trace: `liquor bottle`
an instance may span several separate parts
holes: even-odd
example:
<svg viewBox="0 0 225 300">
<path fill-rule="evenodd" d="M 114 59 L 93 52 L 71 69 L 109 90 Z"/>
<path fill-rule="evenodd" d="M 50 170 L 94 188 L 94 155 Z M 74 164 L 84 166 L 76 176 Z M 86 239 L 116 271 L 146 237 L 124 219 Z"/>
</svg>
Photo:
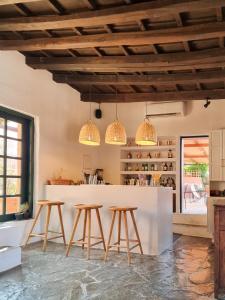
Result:
<svg viewBox="0 0 225 300">
<path fill-rule="evenodd" d="M 169 149 L 168 152 L 168 158 L 173 158 L 173 154 L 171 149 Z"/>
<path fill-rule="evenodd" d="M 165 163 L 163 169 L 163 171 L 168 171 L 168 168 L 167 163 Z"/>
<path fill-rule="evenodd" d="M 127 156 L 128 159 L 132 159 L 132 153 L 130 151 Z"/>
<path fill-rule="evenodd" d="M 169 171 L 173 171 L 173 164 L 171 162 L 169 166 Z"/>
<path fill-rule="evenodd" d="M 149 152 L 147 156 L 147 158 L 151 159 L 152 157 L 151 158 L 151 153 Z"/>
</svg>

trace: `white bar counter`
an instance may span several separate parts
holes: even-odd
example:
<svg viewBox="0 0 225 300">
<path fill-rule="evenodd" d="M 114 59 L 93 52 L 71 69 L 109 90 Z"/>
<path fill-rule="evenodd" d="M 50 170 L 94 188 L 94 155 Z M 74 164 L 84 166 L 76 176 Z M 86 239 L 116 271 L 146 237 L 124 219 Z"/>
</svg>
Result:
<svg viewBox="0 0 225 300">
<path fill-rule="evenodd" d="M 74 219 L 75 211 L 74 204 L 82 204 L 90 203 L 103 205 L 100 211 L 104 234 L 106 241 L 108 237 L 111 221 L 111 212 L 107 209 L 111 206 L 133 206 L 138 208 L 135 214 L 137 224 L 143 249 L 144 254 L 149 255 L 158 255 L 172 246 L 172 189 L 163 187 L 150 187 L 134 186 L 112 185 L 91 185 L 69 186 L 60 186 L 48 185 L 46 188 L 46 200 L 60 200 L 65 202 L 65 205 L 62 207 L 64 224 L 67 243 L 70 236 Z M 50 226 L 54 230 L 60 231 L 59 223 L 57 213 L 53 208 L 51 217 Z M 95 213 L 93 210 L 92 219 L 92 235 L 99 234 Z M 129 239 L 136 239 L 130 216 L 128 213 Z M 75 239 L 82 238 L 83 220 L 83 216 L 81 217 Z M 116 241 L 117 233 L 117 219 L 114 228 L 116 229 L 113 234 L 114 241 Z M 122 224 L 122 233 L 121 237 L 124 238 L 123 229 L 123 222 Z M 133 252 L 139 253 L 139 249 L 135 248 Z M 61 242 L 61 238 L 57 241 Z"/>
</svg>

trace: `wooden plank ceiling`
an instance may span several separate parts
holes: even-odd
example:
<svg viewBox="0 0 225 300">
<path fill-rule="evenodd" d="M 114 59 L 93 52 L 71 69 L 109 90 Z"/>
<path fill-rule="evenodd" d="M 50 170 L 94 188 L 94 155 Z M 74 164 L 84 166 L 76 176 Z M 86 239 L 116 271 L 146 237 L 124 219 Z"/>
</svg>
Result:
<svg viewBox="0 0 225 300">
<path fill-rule="evenodd" d="M 26 55 L 26 63 L 34 69 L 45 69 L 51 72 L 56 82 L 67 84 L 80 92 L 82 101 L 107 102 L 178 101 L 200 100 L 208 98 L 212 99 L 225 99 L 225 49 L 224 45 L 225 29 L 224 11 L 225 7 L 225 0 L 154 0 L 150 1 L 126 0 L 40 0 L 1 0 L 0 5 L 0 51 L 17 50 Z"/>
</svg>

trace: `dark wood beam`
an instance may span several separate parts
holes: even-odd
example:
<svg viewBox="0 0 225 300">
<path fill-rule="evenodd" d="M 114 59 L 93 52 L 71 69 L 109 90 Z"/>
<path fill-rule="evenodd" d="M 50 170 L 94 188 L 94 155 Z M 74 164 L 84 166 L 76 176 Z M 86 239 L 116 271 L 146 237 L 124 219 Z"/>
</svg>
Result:
<svg viewBox="0 0 225 300">
<path fill-rule="evenodd" d="M 58 14 L 65 14 L 66 12 L 65 8 L 62 6 L 58 0 L 48 0 L 49 5 L 51 6 L 54 11 Z"/>
<path fill-rule="evenodd" d="M 91 94 L 91 102 L 104 103 L 113 103 L 117 102 L 121 103 L 138 102 L 150 102 L 183 101 L 200 100 L 204 100 L 208 97 L 213 100 L 225 100 L 225 89 L 215 89 L 213 90 L 201 90 L 187 91 L 165 92 L 141 93 L 129 93 L 119 94 L 115 95 L 115 93 L 111 94 Z M 85 102 L 90 102 L 90 94 L 81 94 L 81 100 Z"/>
<path fill-rule="evenodd" d="M 36 2 L 41 1 L 39 0 L 1 0 L 0 2 L 0 6 L 5 5 L 16 4 L 21 3 Z"/>
<path fill-rule="evenodd" d="M 128 45 L 132 46 L 139 45 L 170 43 L 199 40 L 224 37 L 225 33 L 224 29 L 225 27 L 225 22 L 220 22 L 216 23 L 212 23 L 197 25 L 157 30 L 135 32 L 119 33 L 112 33 L 91 35 L 49 38 L 39 38 L 24 40 L 0 40 L 0 50 L 36 51 L 41 50 L 66 49 L 76 48 L 77 49 L 82 48 L 115 46 Z"/>
<path fill-rule="evenodd" d="M 198 82 L 217 82 L 225 80 L 225 69 L 220 71 L 212 71 L 193 73 L 170 74 L 152 75 L 90 75 L 68 74 L 53 74 L 53 78 L 56 82 L 60 83 L 64 83 L 78 85 L 86 85 L 90 84 L 103 85 L 130 85 L 134 84 L 138 85 L 149 86 L 150 84 L 157 85 L 173 85 L 174 83 L 181 84 L 192 84 Z"/>
<path fill-rule="evenodd" d="M 152 71 L 179 70 L 201 69 L 206 68 L 222 67 L 225 66 L 225 48 L 218 48 L 216 49 L 204 50 L 192 52 L 163 54 L 153 55 L 144 55 L 122 56 L 89 57 L 56 57 L 52 58 L 40 57 L 26 57 L 26 63 L 32 67 L 38 69 L 74 71 L 108 72 L 119 72 Z"/>
<path fill-rule="evenodd" d="M 83 0 L 83 1 L 88 8 L 93 10 L 98 8 L 97 7 L 97 6 L 95 2 L 93 1 L 95 0 Z"/>
<path fill-rule="evenodd" d="M 81 12 L 68 15 L 58 16 L 53 15 L 49 16 L 27 17 L 3 19 L 0 20 L 0 31 L 12 31 L 43 30 L 65 28 L 69 28 L 91 26 L 102 26 L 111 23 L 132 22 L 140 20 L 168 15 L 172 15 L 176 13 L 189 12 L 199 10 L 203 8 L 206 9 L 215 9 L 218 7 L 225 6 L 225 0 L 162 0 L 160 1 L 148 1 L 143 3 L 139 3 L 98 10 L 93 11 Z M 15 1 L 8 1 L 9 2 L 17 2 Z"/>
</svg>

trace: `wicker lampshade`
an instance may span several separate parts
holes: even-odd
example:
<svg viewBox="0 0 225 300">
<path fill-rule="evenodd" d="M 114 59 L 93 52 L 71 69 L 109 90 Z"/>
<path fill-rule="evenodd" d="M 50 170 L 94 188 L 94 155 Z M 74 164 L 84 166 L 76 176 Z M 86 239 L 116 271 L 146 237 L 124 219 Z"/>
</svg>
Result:
<svg viewBox="0 0 225 300">
<path fill-rule="evenodd" d="M 155 129 L 148 119 L 145 119 L 139 126 L 136 133 L 136 144 L 141 145 L 156 145 L 157 143 L 157 138 Z"/>
<path fill-rule="evenodd" d="M 125 145 L 127 142 L 127 138 L 125 129 L 122 123 L 117 120 L 114 121 L 114 122 L 109 125 L 108 126 L 106 130 L 105 139 L 105 143 L 109 144 L 118 145 Z"/>
<path fill-rule="evenodd" d="M 100 144 L 100 134 L 98 129 L 94 122 L 91 121 L 93 120 L 89 120 L 86 124 L 83 125 L 80 131 L 79 138 L 79 142 L 82 144 L 93 146 L 99 146 Z"/>
</svg>

